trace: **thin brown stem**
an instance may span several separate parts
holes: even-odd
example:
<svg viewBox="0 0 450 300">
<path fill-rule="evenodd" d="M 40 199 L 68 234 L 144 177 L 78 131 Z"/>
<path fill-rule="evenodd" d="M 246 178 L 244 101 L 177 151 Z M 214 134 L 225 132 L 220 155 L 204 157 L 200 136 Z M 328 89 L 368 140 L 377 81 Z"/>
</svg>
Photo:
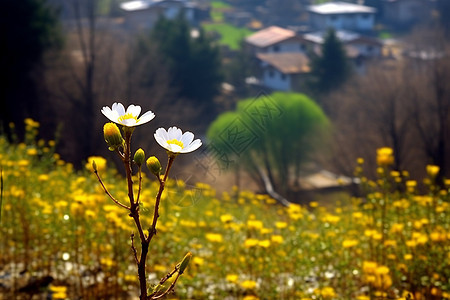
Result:
<svg viewBox="0 0 450 300">
<path fill-rule="evenodd" d="M 131 236 L 131 249 L 132 249 L 136 264 L 138 265 L 139 264 L 139 260 L 137 255 L 137 251 L 134 245 L 134 233 L 132 233 Z"/>
<path fill-rule="evenodd" d="M 148 242 L 150 243 L 151 240 L 156 233 L 156 226 L 159 215 L 159 206 L 161 199 L 161 197 L 165 187 L 165 183 L 168 177 L 169 172 L 176 156 L 169 154 L 168 162 L 163 179 L 162 180 L 159 176 L 160 186 L 158 193 L 156 197 L 154 212 L 152 224 L 149 230 Z"/>
<path fill-rule="evenodd" d="M 150 295 L 150 299 L 159 299 L 163 297 L 169 293 L 174 288 L 176 283 L 178 279 L 181 275 L 182 274 L 178 273 L 175 279 L 169 287 L 169 288 L 165 290 L 162 294 L 154 295 Z M 163 284 L 175 274 L 179 269 L 179 265 L 176 265 L 173 271 L 172 271 L 163 278 L 161 279 L 159 284 L 161 285 Z"/>
<path fill-rule="evenodd" d="M 125 141 L 123 157 L 123 161 L 126 173 L 127 182 L 128 188 L 128 195 L 130 203 L 130 217 L 132 217 L 136 225 L 141 243 L 141 252 L 140 259 L 137 259 L 137 253 L 136 251 L 136 260 L 138 269 L 138 274 L 140 286 L 140 300 L 147 300 L 147 292 L 146 269 L 146 260 L 149 248 L 149 241 L 145 235 L 143 231 L 142 226 L 140 221 L 139 210 L 139 203 L 134 200 L 133 183 L 132 175 L 131 158 L 131 137 L 133 132 L 133 128 L 124 127 L 125 137 Z M 137 250 L 133 247 L 133 251 Z"/>
<path fill-rule="evenodd" d="M 108 196 L 111 200 L 121 207 L 126 208 L 124 209 L 130 210 L 130 207 L 127 206 L 123 204 L 113 197 L 107 189 L 100 177 L 97 170 L 94 170 L 94 172 L 104 191 Z"/>
<path fill-rule="evenodd" d="M 139 204 L 140 197 L 142 189 L 142 177 L 141 168 L 139 165 L 138 176 L 138 192 L 136 202 L 137 203 Z"/>
<path fill-rule="evenodd" d="M 173 290 L 175 286 L 177 281 L 179 278 L 181 274 L 179 273 L 177 273 L 177 275 L 172 283 L 166 291 L 159 295 L 155 296 L 154 296 L 150 299 L 157 300 L 155 299 L 160 299 L 165 296 Z"/>
</svg>

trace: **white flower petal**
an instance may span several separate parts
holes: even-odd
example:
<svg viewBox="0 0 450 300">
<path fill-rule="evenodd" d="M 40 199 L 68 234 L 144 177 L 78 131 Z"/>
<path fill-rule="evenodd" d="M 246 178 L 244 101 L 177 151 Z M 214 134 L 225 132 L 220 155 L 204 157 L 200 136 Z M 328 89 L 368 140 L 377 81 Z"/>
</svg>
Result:
<svg viewBox="0 0 450 300">
<path fill-rule="evenodd" d="M 120 116 L 121 116 L 125 114 L 126 112 L 124 107 L 122 103 L 113 103 L 112 107 L 112 111 L 118 112 L 116 113 Z"/>
<path fill-rule="evenodd" d="M 182 153 L 183 149 L 183 148 L 178 145 L 174 144 L 169 144 L 168 147 L 169 145 L 168 149 L 169 148 L 168 150 L 174 153 Z"/>
<path fill-rule="evenodd" d="M 142 115 L 139 119 L 139 124 L 143 124 L 148 122 L 152 120 L 155 116 L 155 115 L 152 111 L 148 111 Z"/>
<path fill-rule="evenodd" d="M 181 141 L 182 133 L 181 129 L 178 128 L 174 126 L 168 129 L 168 135 L 170 140 L 173 139 L 175 139 Z"/>
<path fill-rule="evenodd" d="M 117 114 L 108 107 L 103 107 L 101 111 L 109 120 L 113 122 L 117 122 Z"/>
<path fill-rule="evenodd" d="M 197 139 L 194 141 L 182 150 L 181 153 L 185 153 L 194 151 L 198 149 L 202 144 L 201 140 L 199 139 Z"/>
<path fill-rule="evenodd" d="M 167 131 L 163 128 L 158 128 L 156 131 L 154 136 L 156 137 L 157 136 L 163 140 L 165 141 L 169 140 L 169 137 Z"/>
<path fill-rule="evenodd" d="M 166 149 L 168 149 L 169 146 L 166 141 L 159 136 L 155 136 L 157 135 L 153 136 L 155 137 L 155 139 L 160 146 Z"/>
<path fill-rule="evenodd" d="M 131 104 L 128 108 L 127 107 L 126 113 L 129 113 L 135 117 L 138 118 L 140 113 L 141 113 L 141 107 L 136 105 Z"/>
<path fill-rule="evenodd" d="M 194 139 L 194 135 L 193 133 L 188 131 L 189 132 L 185 132 L 183 135 L 182 134 L 181 141 L 185 147 L 189 145 L 193 140 Z"/>
<path fill-rule="evenodd" d="M 193 141 L 195 135 L 189 131 L 184 133 L 177 127 L 173 126 L 168 129 L 167 131 L 163 128 L 158 128 L 155 133 L 154 136 L 158 144 L 170 152 L 175 153 L 186 153 L 191 152 L 199 148 L 202 144 L 200 139 Z M 170 142 L 174 140 L 179 141 L 181 145 L 172 142 Z"/>
<path fill-rule="evenodd" d="M 139 119 L 139 115 L 141 112 L 141 106 L 131 104 L 125 111 L 125 107 L 120 103 L 116 102 L 113 103 L 111 108 L 106 106 L 102 108 L 101 112 L 110 120 L 115 123 L 120 124 L 127 127 L 131 127 L 143 124 L 148 122 L 154 118 L 155 116 L 153 112 L 149 111 L 145 112 Z M 124 118 L 121 118 L 126 115 L 128 115 Z"/>
</svg>

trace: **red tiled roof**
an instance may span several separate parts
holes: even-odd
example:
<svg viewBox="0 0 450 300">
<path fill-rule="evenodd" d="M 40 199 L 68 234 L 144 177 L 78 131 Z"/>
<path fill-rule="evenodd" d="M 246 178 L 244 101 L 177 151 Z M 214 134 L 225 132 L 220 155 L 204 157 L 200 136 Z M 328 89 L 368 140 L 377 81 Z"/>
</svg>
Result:
<svg viewBox="0 0 450 300">
<path fill-rule="evenodd" d="M 296 36 L 296 34 L 294 31 L 275 26 L 271 26 L 255 33 L 249 36 L 245 39 L 247 43 L 259 47 L 266 47 L 277 43 Z"/>
</svg>

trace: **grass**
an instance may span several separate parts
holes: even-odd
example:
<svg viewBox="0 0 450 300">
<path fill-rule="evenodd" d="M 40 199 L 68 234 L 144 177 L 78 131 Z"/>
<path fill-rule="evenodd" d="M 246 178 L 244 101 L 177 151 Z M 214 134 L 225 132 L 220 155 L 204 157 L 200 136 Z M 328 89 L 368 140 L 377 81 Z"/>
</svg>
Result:
<svg viewBox="0 0 450 300">
<path fill-rule="evenodd" d="M 218 33 L 221 37 L 219 44 L 228 46 L 231 50 L 238 50 L 241 46 L 241 42 L 245 37 L 251 35 L 252 31 L 246 28 L 240 28 L 229 24 L 223 23 L 214 23 L 210 24 L 204 24 L 203 26 L 206 31 L 213 31 Z"/>
<path fill-rule="evenodd" d="M 224 23 L 224 12 L 228 10 L 232 9 L 232 6 L 222 1 L 211 1 L 211 10 L 210 15 L 213 22 L 208 24 L 203 24 L 203 28 L 207 31 L 219 33 L 221 37 L 219 41 L 219 44 L 228 46 L 231 50 L 236 50 L 240 49 L 242 39 L 251 34 L 253 32 L 246 28 L 241 28 L 234 26 L 230 24 Z"/>
<path fill-rule="evenodd" d="M 156 284 L 189 250 L 194 254 L 186 272 L 177 284 L 176 297 L 183 299 L 316 299 L 320 300 L 355 299 L 359 300 L 392 299 L 450 299 L 450 181 L 443 189 L 434 184 L 435 167 L 431 168 L 423 182 L 424 192 L 417 191 L 418 182 L 408 179 L 408 175 L 391 169 L 392 153 L 386 150 L 379 153 L 378 177 L 373 180 L 364 177 L 364 162 L 359 159 L 355 172 L 361 179 L 364 196 L 325 206 L 313 201 L 308 206 L 292 205 L 288 208 L 280 206 L 268 196 L 235 189 L 220 194 L 211 186 L 201 183 L 189 187 L 182 181 L 169 180 L 163 195 L 158 232 L 150 248 L 149 280 Z M 52 275 L 55 279 L 50 288 L 54 293 L 52 299 L 124 299 L 123 294 L 137 291 L 137 279 L 133 255 L 130 249 L 130 234 L 136 231 L 127 211 L 116 205 L 106 196 L 92 172 L 92 164 L 87 162 L 85 170 L 77 171 L 54 152 L 54 141 L 35 140 L 39 123 L 28 120 L 26 143 L 10 144 L 0 136 L 0 158 L 3 168 L 4 190 L 2 223 L 0 227 L 0 285 L 0 298 L 14 299 L 18 296 L 7 278 L 12 277 L 18 285 L 23 277 Z M 111 193 L 120 201 L 127 199 L 126 181 L 104 157 L 94 157 L 98 170 Z M 144 228 L 149 227 L 153 210 L 153 200 L 159 184 L 144 174 L 140 213 Z"/>
<path fill-rule="evenodd" d="M 233 7 L 228 4 L 224 2 L 220 1 L 211 1 L 210 6 L 211 4 L 211 10 L 210 14 L 211 18 L 214 22 L 223 22 L 224 18 L 224 14 L 223 16 L 224 11 L 231 9 Z"/>
<path fill-rule="evenodd" d="M 390 32 L 384 31 L 383 31 L 379 33 L 378 36 L 381 39 L 389 39 L 393 37 L 393 36 Z"/>
</svg>

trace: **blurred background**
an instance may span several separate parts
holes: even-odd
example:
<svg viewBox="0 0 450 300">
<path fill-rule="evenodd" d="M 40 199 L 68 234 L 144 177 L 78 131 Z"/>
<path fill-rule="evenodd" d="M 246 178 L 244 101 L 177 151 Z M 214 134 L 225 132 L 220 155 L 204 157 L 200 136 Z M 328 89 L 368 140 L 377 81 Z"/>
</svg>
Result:
<svg viewBox="0 0 450 300">
<path fill-rule="evenodd" d="M 0 83 L 1 129 L 10 139 L 23 139 L 25 128 L 23 120 L 28 117 L 40 123 L 39 137 L 57 140 L 57 152 L 79 169 L 90 155 L 108 155 L 103 143 L 101 128 L 106 119 L 99 113 L 102 106 L 118 101 L 128 104 L 137 104 L 156 113 L 156 119 L 137 137 L 138 146 L 158 153 L 151 137 L 156 127 L 176 125 L 185 130 L 190 130 L 204 138 L 212 122 L 224 112 L 234 111 L 241 99 L 258 99 L 261 93 L 284 92 L 307 95 L 324 112 L 329 122 L 329 133 L 313 157 L 303 160 L 315 171 L 325 170 L 344 176 L 352 176 L 355 156 L 364 158 L 374 166 L 374 149 L 384 146 L 393 148 L 395 155 L 395 169 L 407 169 L 413 176 L 419 176 L 427 163 L 440 166 L 440 176 L 449 175 L 450 95 L 449 87 L 450 65 L 448 54 L 449 22 L 449 2 L 444 0 L 365 0 L 338 2 L 311 0 L 282 0 L 225 1 L 187 0 L 172 1 L 158 0 L 127 1 L 117 0 L 6 0 L 2 2 L 0 59 L 3 75 Z"/>
</svg>

